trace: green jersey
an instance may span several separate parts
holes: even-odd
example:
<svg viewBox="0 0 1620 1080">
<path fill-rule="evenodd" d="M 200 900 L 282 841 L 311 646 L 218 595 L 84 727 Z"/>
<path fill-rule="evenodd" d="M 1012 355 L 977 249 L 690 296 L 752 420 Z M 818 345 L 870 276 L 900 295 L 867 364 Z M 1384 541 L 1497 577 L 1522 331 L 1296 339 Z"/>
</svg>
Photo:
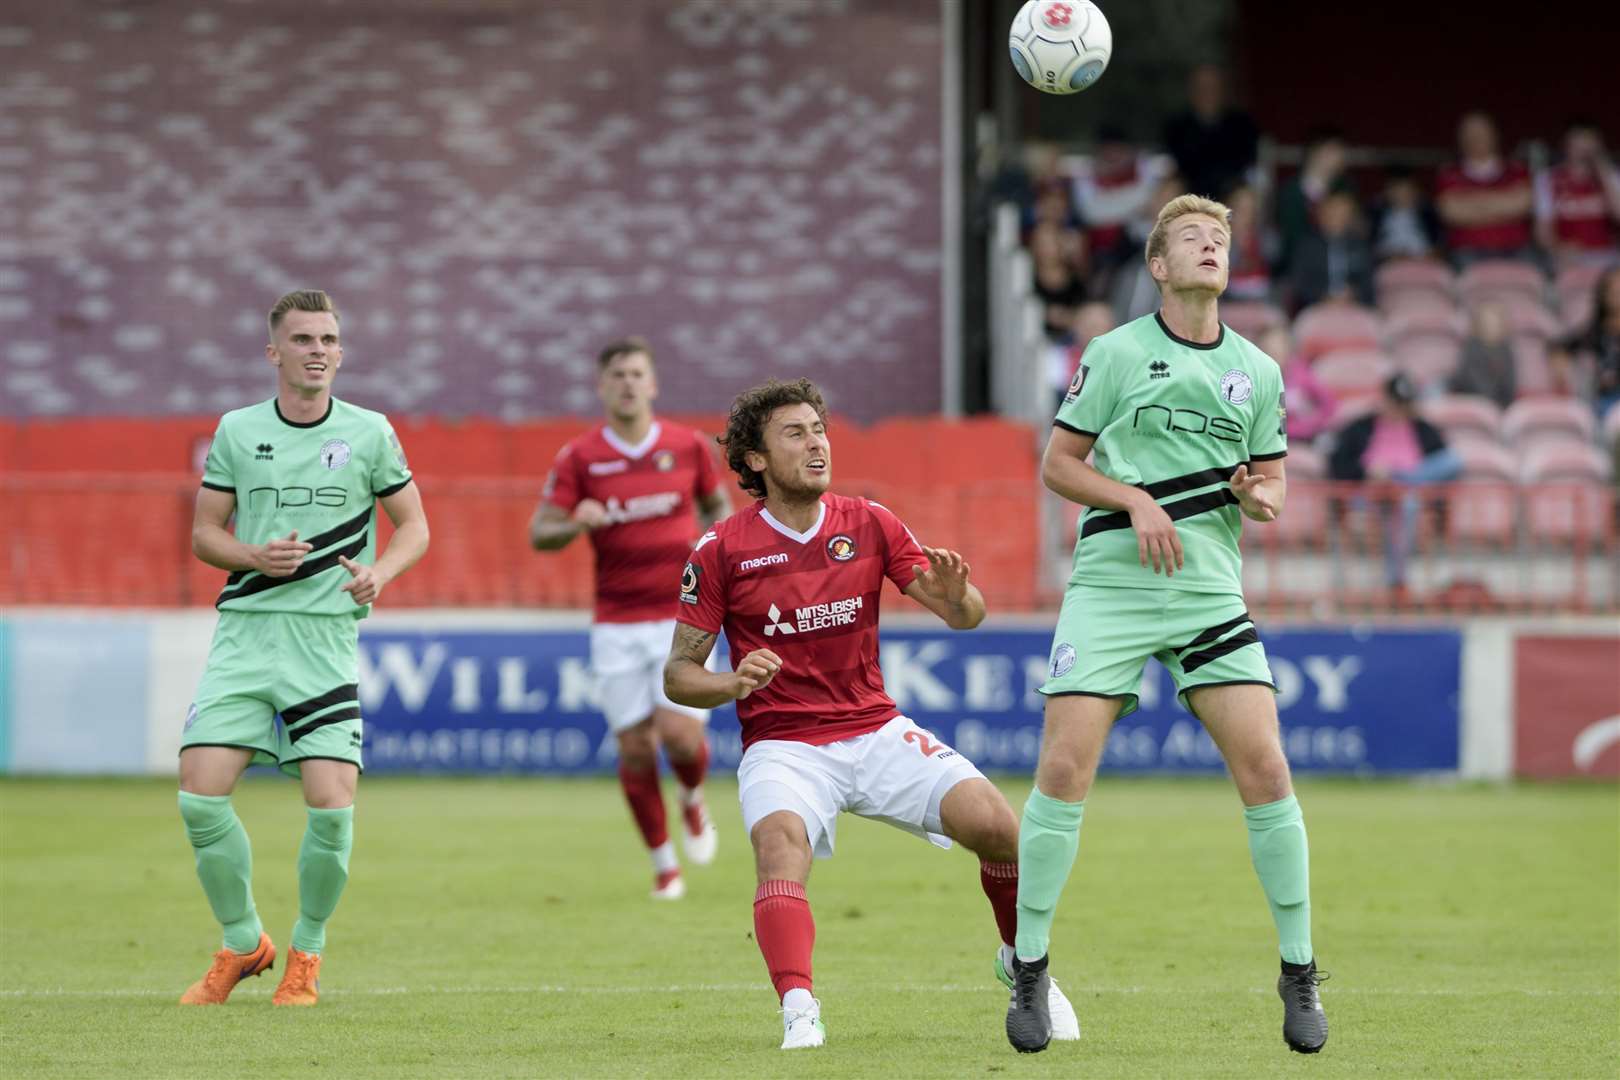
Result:
<svg viewBox="0 0 1620 1080">
<path fill-rule="evenodd" d="M 1185 567 L 1168 578 L 1140 565 L 1137 538 L 1125 511 L 1086 510 L 1079 525 L 1071 584 L 1178 589 L 1197 592 L 1241 593 L 1241 513 L 1227 482 L 1239 464 L 1285 457 L 1284 402 L 1280 369 L 1270 357 L 1223 325 L 1214 344 L 1198 344 L 1175 337 L 1156 312 L 1097 337 L 1088 346 L 1055 421 L 1062 428 L 1095 437 L 1093 465 L 1108 478 L 1146 490 L 1176 523 L 1185 558 Z"/>
<path fill-rule="evenodd" d="M 372 563 L 375 549 L 375 501 L 403 489 L 412 479 L 400 444 L 385 415 L 333 399 L 323 419 L 300 424 L 284 419 L 274 399 L 227 413 L 221 419 L 207 457 L 202 486 L 236 495 L 235 536 L 245 544 L 258 545 L 297 530 L 299 539 L 313 545 L 297 572 L 285 577 L 269 577 L 252 570 L 232 572 L 215 606 L 223 610 L 364 616 L 367 611 L 339 589 L 351 578 L 338 561 L 341 555 L 357 562 Z"/>
</svg>

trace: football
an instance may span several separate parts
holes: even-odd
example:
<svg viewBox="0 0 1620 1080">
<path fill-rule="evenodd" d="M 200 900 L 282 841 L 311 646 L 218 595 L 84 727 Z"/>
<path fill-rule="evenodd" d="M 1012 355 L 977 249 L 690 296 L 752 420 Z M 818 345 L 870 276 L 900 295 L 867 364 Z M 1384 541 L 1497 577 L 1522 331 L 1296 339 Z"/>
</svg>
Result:
<svg viewBox="0 0 1620 1080">
<path fill-rule="evenodd" d="M 1009 45 L 1012 64 L 1024 80 L 1037 89 L 1050 94 L 1065 95 L 1079 92 L 1090 86 L 1104 73 L 1112 52 L 1112 32 L 1103 12 L 1089 0 L 1028 0 L 1015 17 L 1010 28 Z"/>
</svg>

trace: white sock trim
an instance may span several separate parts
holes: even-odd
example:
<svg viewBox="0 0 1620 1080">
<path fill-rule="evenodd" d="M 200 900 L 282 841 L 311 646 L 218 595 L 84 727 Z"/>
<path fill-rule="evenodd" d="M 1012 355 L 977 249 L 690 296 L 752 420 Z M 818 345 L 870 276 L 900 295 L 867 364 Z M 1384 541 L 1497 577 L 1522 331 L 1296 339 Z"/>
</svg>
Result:
<svg viewBox="0 0 1620 1080">
<path fill-rule="evenodd" d="M 809 1009 L 814 1003 L 813 994 L 807 988 L 793 988 L 786 993 L 782 1000 L 784 1010 L 803 1011 Z"/>
<path fill-rule="evenodd" d="M 679 863 L 673 842 L 666 839 L 666 842 L 650 851 L 650 856 L 656 872 L 661 873 L 679 869 Z"/>
</svg>

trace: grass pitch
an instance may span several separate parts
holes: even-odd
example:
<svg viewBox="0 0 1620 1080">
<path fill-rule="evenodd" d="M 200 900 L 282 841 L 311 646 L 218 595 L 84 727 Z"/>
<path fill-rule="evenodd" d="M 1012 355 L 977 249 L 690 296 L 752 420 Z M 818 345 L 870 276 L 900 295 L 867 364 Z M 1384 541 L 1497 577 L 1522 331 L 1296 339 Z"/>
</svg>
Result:
<svg viewBox="0 0 1620 1080">
<path fill-rule="evenodd" d="M 689 897 L 674 905 L 649 901 L 650 874 L 615 785 L 602 781 L 364 780 L 350 886 L 331 925 L 318 1008 L 272 1010 L 273 974 L 241 986 L 224 1009 L 179 1009 L 177 995 L 202 972 L 219 939 L 195 876 L 169 782 L 12 780 L 0 784 L 0 1057 L 6 1077 L 168 1077 L 803 1076 L 807 1077 L 1130 1076 L 1615 1076 L 1620 1068 L 1620 803 L 1614 786 L 1452 786 L 1302 781 L 1312 851 L 1315 933 L 1332 1033 L 1324 1054 L 1293 1056 L 1281 1041 L 1273 928 L 1251 870 L 1237 797 L 1224 782 L 1103 780 L 1089 799 L 1080 857 L 1058 914 L 1052 966 L 1080 1012 L 1085 1038 L 1033 1057 L 1013 1054 L 1001 1033 L 1006 996 L 990 975 L 995 931 L 969 855 L 940 852 L 884 826 L 844 817 L 835 860 L 817 864 L 809 889 L 819 928 L 814 970 L 830 1039 L 825 1049 L 783 1055 L 777 1007 L 751 934 L 752 867 L 730 783 L 716 781 L 710 794 L 723 845 L 716 866 L 689 871 Z M 255 844 L 257 905 L 281 951 L 296 913 L 295 853 L 304 824 L 296 785 L 269 777 L 245 782 L 235 801 Z M 1018 807 L 1028 784 L 1002 783 Z"/>
</svg>

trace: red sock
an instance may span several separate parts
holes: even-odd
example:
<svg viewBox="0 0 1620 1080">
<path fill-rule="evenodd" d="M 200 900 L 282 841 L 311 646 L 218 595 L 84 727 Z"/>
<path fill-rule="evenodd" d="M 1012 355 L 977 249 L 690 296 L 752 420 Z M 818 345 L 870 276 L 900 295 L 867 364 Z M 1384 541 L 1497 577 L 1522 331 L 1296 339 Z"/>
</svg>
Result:
<svg viewBox="0 0 1620 1080">
<path fill-rule="evenodd" d="M 1017 924 L 1018 862 L 981 862 L 981 885 L 990 902 L 1002 941 L 1010 946 L 1015 943 Z"/>
<path fill-rule="evenodd" d="M 814 922 L 803 885 L 785 880 L 768 880 L 758 887 L 754 903 L 755 936 L 779 999 L 795 987 L 812 991 L 811 964 L 815 932 Z"/>
<path fill-rule="evenodd" d="M 705 738 L 699 742 L 697 752 L 685 762 L 670 761 L 671 767 L 682 785 L 688 790 L 694 790 L 703 783 L 710 760 L 710 752 Z"/>
<path fill-rule="evenodd" d="M 656 849 L 669 840 L 666 819 L 666 812 L 656 766 L 645 771 L 634 771 L 621 763 L 619 770 L 620 781 L 632 814 L 648 848 Z"/>
</svg>

